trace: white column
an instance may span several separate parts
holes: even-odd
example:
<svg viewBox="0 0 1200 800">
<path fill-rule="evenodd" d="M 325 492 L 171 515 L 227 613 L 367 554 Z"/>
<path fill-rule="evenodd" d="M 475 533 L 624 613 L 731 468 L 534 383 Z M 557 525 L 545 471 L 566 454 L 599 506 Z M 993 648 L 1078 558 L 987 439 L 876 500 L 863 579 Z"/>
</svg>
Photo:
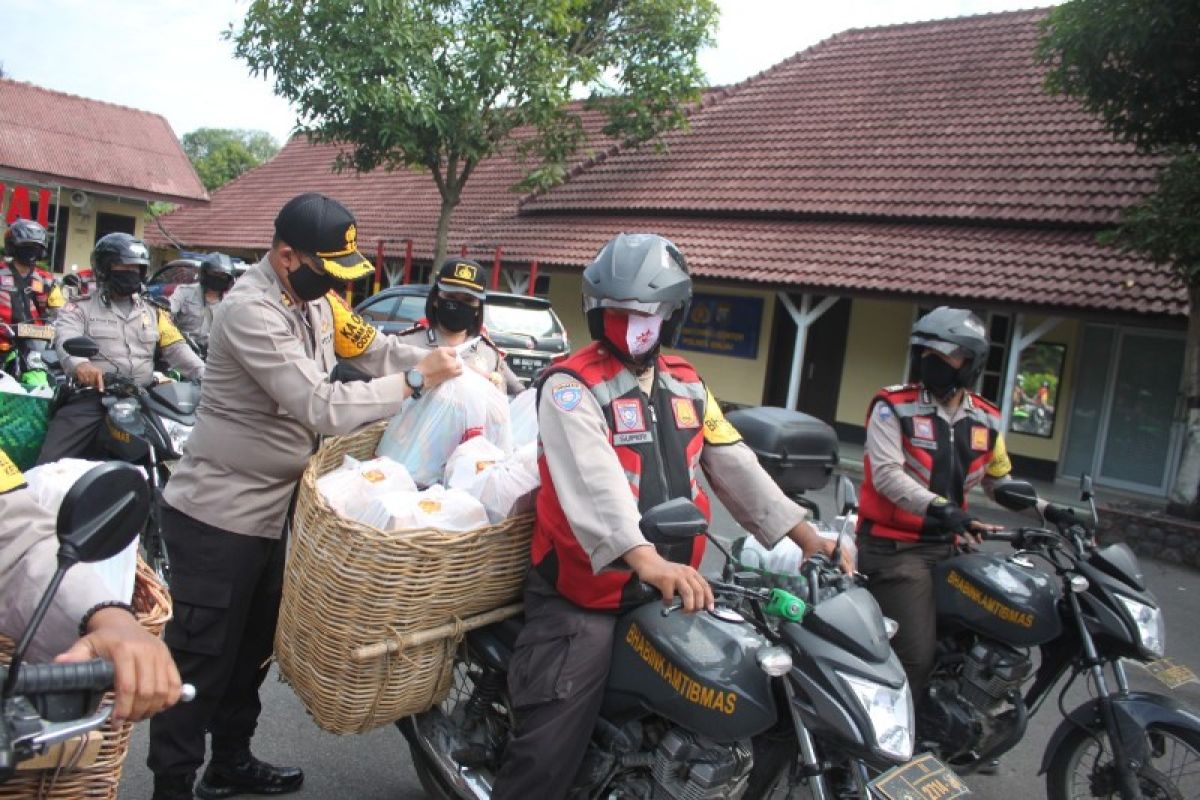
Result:
<svg viewBox="0 0 1200 800">
<path fill-rule="evenodd" d="M 800 308 L 797 308 L 787 292 L 779 292 L 778 296 L 789 313 L 797 328 L 794 345 L 786 407 L 795 411 L 798 401 L 798 396 L 801 383 L 806 344 L 809 327 L 836 303 L 839 298 L 834 296 L 825 297 L 815 308 L 811 308 L 811 295 L 807 294 L 802 295 Z"/>
<path fill-rule="evenodd" d="M 1027 334 L 1023 332 L 1024 322 L 1024 314 L 1016 314 L 1014 321 L 1014 327 L 1001 397 L 1002 419 L 1002 431 L 1008 432 L 1012 411 L 1012 401 L 1021 353 L 1062 321 L 1058 317 L 1048 317 Z"/>
</svg>

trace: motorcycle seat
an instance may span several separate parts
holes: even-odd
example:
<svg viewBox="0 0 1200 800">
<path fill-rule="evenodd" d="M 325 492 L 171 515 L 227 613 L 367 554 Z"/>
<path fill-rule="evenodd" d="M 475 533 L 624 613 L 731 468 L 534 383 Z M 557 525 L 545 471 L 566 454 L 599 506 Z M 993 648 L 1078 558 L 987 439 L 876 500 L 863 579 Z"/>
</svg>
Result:
<svg viewBox="0 0 1200 800">
<path fill-rule="evenodd" d="M 482 660 L 486 666 L 502 672 L 506 672 L 520 632 L 524 625 L 524 616 L 517 616 L 468 632 L 466 636 L 471 651 Z"/>
</svg>

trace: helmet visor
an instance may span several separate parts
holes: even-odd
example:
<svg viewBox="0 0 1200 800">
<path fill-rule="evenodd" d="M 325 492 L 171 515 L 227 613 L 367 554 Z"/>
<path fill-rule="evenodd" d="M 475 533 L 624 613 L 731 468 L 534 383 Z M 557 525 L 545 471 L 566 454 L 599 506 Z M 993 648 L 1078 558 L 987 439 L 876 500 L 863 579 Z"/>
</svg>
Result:
<svg viewBox="0 0 1200 800">
<path fill-rule="evenodd" d="M 618 300 L 607 298 L 595 298 L 585 295 L 585 312 L 597 308 L 603 308 L 628 311 L 643 315 L 659 316 L 666 319 L 678 304 L 665 302 L 644 302 L 633 300 Z"/>
<path fill-rule="evenodd" d="M 910 340 L 911 345 L 930 349 L 938 352 L 946 356 L 967 358 L 970 355 L 966 349 L 958 345 L 935 338 L 919 336 L 913 336 Z"/>
</svg>

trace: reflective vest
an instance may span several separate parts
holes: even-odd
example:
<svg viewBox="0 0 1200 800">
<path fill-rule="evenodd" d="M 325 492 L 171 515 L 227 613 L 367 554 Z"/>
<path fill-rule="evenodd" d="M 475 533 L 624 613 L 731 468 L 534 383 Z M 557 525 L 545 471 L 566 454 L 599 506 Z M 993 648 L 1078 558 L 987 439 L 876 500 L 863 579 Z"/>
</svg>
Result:
<svg viewBox="0 0 1200 800">
<path fill-rule="evenodd" d="M 878 403 L 886 403 L 900 424 L 904 472 L 919 484 L 965 509 L 967 493 L 981 482 L 990 463 L 1004 451 L 996 452 L 1002 422 L 999 410 L 980 396 L 969 392 L 964 399 L 964 415 L 952 426 L 938 414 L 937 406 L 927 391 L 918 385 L 883 388 L 875 397 L 868 408 L 867 425 Z M 866 455 L 859 511 L 859 533 L 903 541 L 945 541 L 946 537 L 938 529 L 926 529 L 926 516 L 911 513 L 901 508 L 875 489 L 870 458 Z"/>
<path fill-rule="evenodd" d="M 44 270 L 36 267 L 23 279 L 10 264 L 2 264 L 0 268 L 0 320 L 15 327 L 19 323 L 45 323 L 53 312 L 64 304 L 64 299 L 53 276 Z M 8 350 L 11 345 L 6 335 L 0 333 L 0 349 Z"/>
<path fill-rule="evenodd" d="M 568 373 L 591 391 L 603 411 L 611 444 L 629 482 L 641 513 L 664 501 L 680 497 L 692 499 L 707 518 L 711 518 L 709 501 L 697 482 L 704 440 L 705 406 L 710 396 L 695 370 L 685 360 L 672 356 L 659 356 L 652 398 L 646 399 L 634 374 L 595 342 L 550 369 L 545 374 Z M 579 544 L 562 509 L 543 453 L 538 459 L 541 479 L 531 551 L 534 567 L 560 594 L 581 607 L 602 610 L 622 610 L 642 605 L 654 596 L 644 591 L 634 572 L 621 564 L 594 575 L 589 556 Z M 701 535 L 688 540 L 648 540 L 665 560 L 700 567 L 706 539 Z"/>
</svg>

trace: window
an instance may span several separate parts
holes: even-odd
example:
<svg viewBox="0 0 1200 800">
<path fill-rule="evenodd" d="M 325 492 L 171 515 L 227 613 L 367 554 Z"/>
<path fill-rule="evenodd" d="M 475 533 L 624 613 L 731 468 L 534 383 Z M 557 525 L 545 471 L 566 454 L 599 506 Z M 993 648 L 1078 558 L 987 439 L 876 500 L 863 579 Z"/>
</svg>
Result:
<svg viewBox="0 0 1200 800">
<path fill-rule="evenodd" d="M 426 295 L 416 296 L 402 296 L 398 307 L 393 313 L 392 318 L 398 321 L 415 322 L 425 316 Z"/>
<path fill-rule="evenodd" d="M 359 311 L 361 316 L 369 322 L 384 322 L 392 320 L 391 314 L 395 307 L 397 298 L 393 297 L 385 297 L 376 302 L 369 303 Z"/>
<path fill-rule="evenodd" d="M 136 218 L 124 215 L 107 213 L 96 213 L 96 240 L 109 233 L 120 232 L 134 235 L 136 228 Z"/>
</svg>

